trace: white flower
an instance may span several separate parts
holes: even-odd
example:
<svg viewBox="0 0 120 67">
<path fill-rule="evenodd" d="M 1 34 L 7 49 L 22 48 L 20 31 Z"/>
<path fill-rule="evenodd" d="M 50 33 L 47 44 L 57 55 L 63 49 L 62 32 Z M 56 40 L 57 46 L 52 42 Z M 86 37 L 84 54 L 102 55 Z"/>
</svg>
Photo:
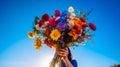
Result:
<svg viewBox="0 0 120 67">
<path fill-rule="evenodd" d="M 74 9 L 71 5 L 68 9 L 68 10 L 70 13 L 74 12 Z"/>
<path fill-rule="evenodd" d="M 70 15 L 70 19 L 74 19 L 76 17 L 75 13 L 71 13 Z"/>
</svg>

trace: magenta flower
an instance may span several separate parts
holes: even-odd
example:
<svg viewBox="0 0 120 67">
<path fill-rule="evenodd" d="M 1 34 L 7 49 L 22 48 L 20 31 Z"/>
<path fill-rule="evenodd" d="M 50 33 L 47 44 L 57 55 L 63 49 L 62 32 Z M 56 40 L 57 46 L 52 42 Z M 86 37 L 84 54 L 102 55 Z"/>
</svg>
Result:
<svg viewBox="0 0 120 67">
<path fill-rule="evenodd" d="M 57 24 L 56 18 L 53 18 L 49 20 L 49 25 L 52 26 L 56 26 Z"/>
</svg>

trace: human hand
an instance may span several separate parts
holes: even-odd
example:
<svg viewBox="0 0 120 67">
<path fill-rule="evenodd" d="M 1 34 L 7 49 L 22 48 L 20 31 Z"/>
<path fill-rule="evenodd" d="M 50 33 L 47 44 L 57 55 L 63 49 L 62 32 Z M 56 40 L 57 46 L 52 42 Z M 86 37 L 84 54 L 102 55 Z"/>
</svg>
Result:
<svg viewBox="0 0 120 67">
<path fill-rule="evenodd" d="M 55 54 L 64 58 L 68 58 L 68 54 L 69 54 L 68 48 L 64 48 L 66 49 L 60 49 L 56 50 L 56 53 Z"/>
</svg>

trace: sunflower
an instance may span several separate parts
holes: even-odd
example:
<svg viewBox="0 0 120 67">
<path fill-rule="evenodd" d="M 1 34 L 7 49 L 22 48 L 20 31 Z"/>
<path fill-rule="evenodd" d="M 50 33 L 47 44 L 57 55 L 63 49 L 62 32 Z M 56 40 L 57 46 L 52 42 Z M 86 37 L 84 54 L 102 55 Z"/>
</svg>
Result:
<svg viewBox="0 0 120 67">
<path fill-rule="evenodd" d="M 32 32 L 28 32 L 28 37 L 30 38 L 34 38 L 34 34 Z"/>
<path fill-rule="evenodd" d="M 41 43 L 41 39 L 40 38 L 36 38 L 35 42 L 34 40 L 34 45 L 35 49 L 40 50 L 42 47 Z"/>
<path fill-rule="evenodd" d="M 57 29 L 53 30 L 50 34 L 50 36 L 53 40 L 57 41 L 60 37 L 61 35 L 59 30 Z"/>
</svg>

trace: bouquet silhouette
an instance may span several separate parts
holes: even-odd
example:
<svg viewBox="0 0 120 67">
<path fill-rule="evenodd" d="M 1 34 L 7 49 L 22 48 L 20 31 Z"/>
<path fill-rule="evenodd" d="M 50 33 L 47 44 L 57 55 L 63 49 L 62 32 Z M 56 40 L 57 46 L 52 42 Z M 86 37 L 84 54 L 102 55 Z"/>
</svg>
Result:
<svg viewBox="0 0 120 67">
<path fill-rule="evenodd" d="M 59 10 L 55 10 L 55 12 L 53 16 L 51 17 L 47 14 L 43 14 L 41 18 L 37 17 L 36 16 L 34 22 L 33 27 L 34 25 L 33 30 L 32 32 L 28 32 L 28 36 L 29 38 L 33 38 L 35 39 L 34 43 L 34 47 L 38 50 L 40 50 L 42 48 L 42 44 L 45 45 L 46 45 L 51 48 L 59 49 L 68 47 L 73 46 L 78 46 L 79 44 L 83 44 L 83 46 L 86 41 L 86 39 L 87 39 L 91 40 L 92 36 L 92 34 L 90 34 L 91 29 L 92 30 L 94 31 L 96 30 L 96 26 L 92 23 L 88 23 L 87 20 L 87 16 L 91 13 L 93 9 L 88 12 L 81 11 L 77 10 L 74 10 L 74 8 L 70 6 L 67 11 L 60 12 Z M 58 66 L 56 67 L 61 67 L 61 57 L 59 56 L 55 56 L 51 62 L 49 67 L 53 67 Z"/>
</svg>

